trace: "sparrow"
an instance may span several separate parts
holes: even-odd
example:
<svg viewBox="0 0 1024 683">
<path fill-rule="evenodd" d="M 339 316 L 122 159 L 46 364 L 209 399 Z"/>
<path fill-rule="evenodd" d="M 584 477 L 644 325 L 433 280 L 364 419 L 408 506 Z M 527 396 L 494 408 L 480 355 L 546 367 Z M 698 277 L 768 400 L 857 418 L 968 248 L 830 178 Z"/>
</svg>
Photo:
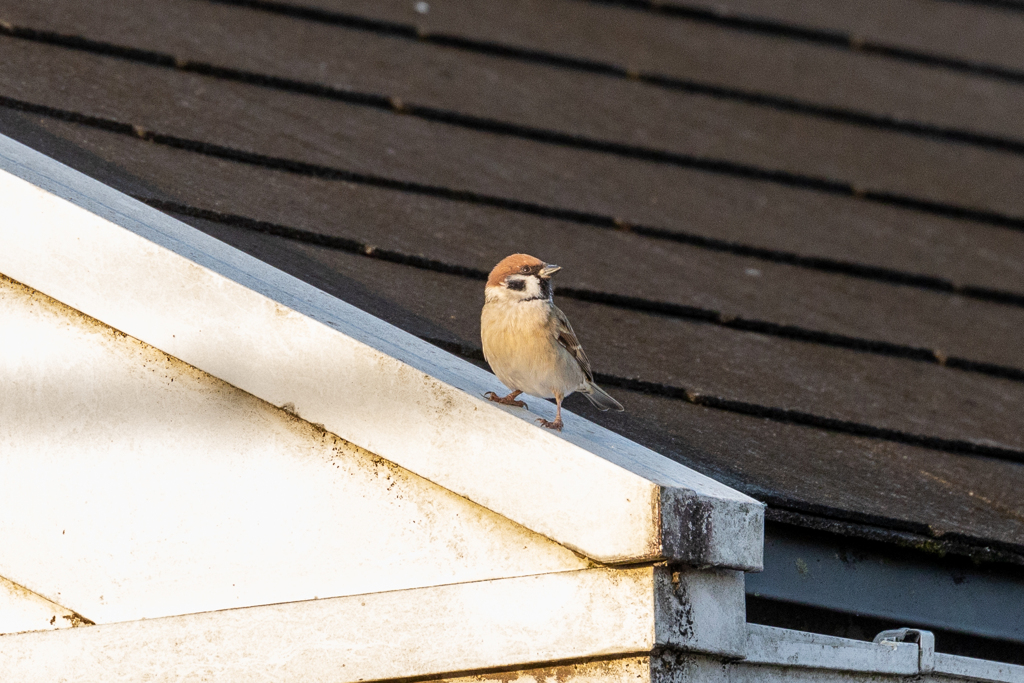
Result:
<svg viewBox="0 0 1024 683">
<path fill-rule="evenodd" d="M 525 254 L 513 254 L 500 261 L 490 273 L 485 289 L 485 301 L 481 316 L 481 335 L 484 357 L 497 377 L 513 391 L 502 398 L 489 391 L 484 396 L 493 402 L 525 408 L 526 404 L 516 398 L 523 393 L 543 399 L 555 399 L 557 406 L 556 420 L 549 421 L 542 418 L 537 420 L 544 427 L 562 431 L 561 406 L 563 399 L 574 392 L 582 392 L 598 410 L 625 410 L 618 402 L 594 383 L 591 365 L 566 316 L 553 302 L 553 292 L 550 277 L 561 268 Z"/>
</svg>

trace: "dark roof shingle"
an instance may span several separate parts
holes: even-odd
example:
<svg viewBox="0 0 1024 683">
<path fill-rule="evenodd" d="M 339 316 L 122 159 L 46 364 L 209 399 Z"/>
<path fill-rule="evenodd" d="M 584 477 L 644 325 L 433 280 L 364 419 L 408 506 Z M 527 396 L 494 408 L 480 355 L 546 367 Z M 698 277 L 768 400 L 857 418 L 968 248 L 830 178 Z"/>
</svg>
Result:
<svg viewBox="0 0 1024 683">
<path fill-rule="evenodd" d="M 703 15 L 580 0 L 537 3 L 435 2 L 421 15 L 410 2 L 131 0 L 91 4 L 51 0 L 32 3 L 0 2 L 0 130 L 415 334 L 479 361 L 478 320 L 484 273 L 505 254 L 524 250 L 563 266 L 558 301 L 572 319 L 601 379 L 627 407 L 625 415 L 597 414 L 579 399 L 570 408 L 761 499 L 786 523 L 838 522 L 852 534 L 874 529 L 900 542 L 940 542 L 946 550 L 1024 563 L 1024 439 L 1016 423 L 1024 402 L 1024 235 L 1022 90 L 1009 78 L 878 54 L 769 28 L 756 30 Z M 767 3 L 759 21 L 793 22 L 793 3 Z M 939 49 L 923 28 L 906 49 Z M 860 30 L 839 15 L 826 31 Z M 1024 31 L 1024 14 L 1004 14 L 1012 30 Z M 891 42 L 899 27 L 889 23 L 873 34 Z M 947 57 L 964 59 L 967 41 Z"/>
</svg>

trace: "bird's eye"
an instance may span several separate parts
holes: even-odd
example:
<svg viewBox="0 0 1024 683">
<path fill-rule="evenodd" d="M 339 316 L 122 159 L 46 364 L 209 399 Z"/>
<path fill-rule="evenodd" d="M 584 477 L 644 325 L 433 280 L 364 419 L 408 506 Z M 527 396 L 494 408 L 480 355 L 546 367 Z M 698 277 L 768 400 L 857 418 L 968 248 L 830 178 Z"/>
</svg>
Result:
<svg viewBox="0 0 1024 683">
<path fill-rule="evenodd" d="M 526 265 L 525 265 L 521 267 L 520 271 L 521 273 L 526 274 L 530 272 L 530 267 Z"/>
</svg>

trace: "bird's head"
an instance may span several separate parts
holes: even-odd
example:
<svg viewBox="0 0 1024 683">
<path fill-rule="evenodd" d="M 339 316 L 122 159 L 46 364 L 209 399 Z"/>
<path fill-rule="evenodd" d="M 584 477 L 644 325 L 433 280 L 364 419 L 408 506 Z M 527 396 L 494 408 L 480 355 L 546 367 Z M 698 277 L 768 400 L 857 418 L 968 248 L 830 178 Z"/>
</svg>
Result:
<svg viewBox="0 0 1024 683">
<path fill-rule="evenodd" d="M 500 261 L 490 273 L 485 290 L 488 298 L 497 297 L 518 301 L 551 300 L 552 292 L 550 277 L 559 270 L 560 266 L 548 264 L 532 256 L 524 254 L 513 254 Z"/>
</svg>

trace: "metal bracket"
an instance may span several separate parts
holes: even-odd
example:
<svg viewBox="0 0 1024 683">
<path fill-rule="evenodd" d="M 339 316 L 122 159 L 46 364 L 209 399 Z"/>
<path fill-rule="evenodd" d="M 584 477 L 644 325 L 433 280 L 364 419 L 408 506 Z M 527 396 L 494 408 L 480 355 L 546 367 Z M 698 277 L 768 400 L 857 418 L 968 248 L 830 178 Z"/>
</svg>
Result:
<svg viewBox="0 0 1024 683">
<path fill-rule="evenodd" d="M 918 663 L 919 673 L 929 673 L 934 671 L 935 659 L 935 640 L 934 635 L 931 631 L 908 628 L 885 630 L 876 635 L 873 642 L 879 644 L 886 642 L 901 643 L 917 643 L 919 652 Z"/>
</svg>

